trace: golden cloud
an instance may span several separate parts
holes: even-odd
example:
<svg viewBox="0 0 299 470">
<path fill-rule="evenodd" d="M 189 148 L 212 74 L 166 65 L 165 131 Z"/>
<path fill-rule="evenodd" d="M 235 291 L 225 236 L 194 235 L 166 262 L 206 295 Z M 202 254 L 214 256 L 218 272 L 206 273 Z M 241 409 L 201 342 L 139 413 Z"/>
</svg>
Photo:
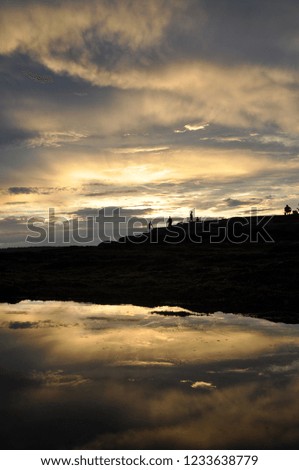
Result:
<svg viewBox="0 0 299 470">
<path fill-rule="evenodd" d="M 296 87 L 299 76 L 298 71 L 259 65 L 225 65 L 200 59 L 183 61 L 165 57 L 154 64 L 150 51 L 154 48 L 157 53 L 165 39 L 168 28 L 184 9 L 182 2 L 173 1 L 171 10 L 165 1 L 154 0 L 150 2 L 142 1 L 118 2 L 92 1 L 80 3 L 80 9 L 75 2 L 67 2 L 60 6 L 38 5 L 30 4 L 22 8 L 3 7 L 0 22 L 0 53 L 8 55 L 18 51 L 27 54 L 56 74 L 64 74 L 84 80 L 93 85 L 103 87 L 109 86 L 124 90 L 137 90 L 147 92 L 132 101 L 138 101 L 138 106 L 132 105 L 131 117 L 140 108 L 136 115 L 136 123 L 141 116 L 145 116 L 146 121 L 164 125 L 184 119 L 219 123 L 224 125 L 260 127 L 272 121 L 285 130 L 298 131 L 298 92 Z M 113 56 L 119 47 L 122 51 L 121 55 Z"/>
<path fill-rule="evenodd" d="M 134 50 L 141 47 L 148 47 L 159 42 L 175 10 L 181 8 L 178 1 L 174 1 L 170 10 L 165 1 L 154 0 L 149 2 L 143 0 L 126 2 L 107 2 L 103 0 L 92 0 L 82 3 L 68 1 L 59 6 L 53 5 L 30 4 L 23 7 L 3 7 L 0 24 L 0 50 L 2 54 L 10 54 L 16 50 L 33 55 L 43 61 L 49 55 L 51 49 L 55 48 L 55 54 L 64 53 L 75 47 L 84 49 L 86 38 L 90 40 L 100 39 L 130 48 Z M 85 49 L 85 56 L 89 55 Z"/>
</svg>

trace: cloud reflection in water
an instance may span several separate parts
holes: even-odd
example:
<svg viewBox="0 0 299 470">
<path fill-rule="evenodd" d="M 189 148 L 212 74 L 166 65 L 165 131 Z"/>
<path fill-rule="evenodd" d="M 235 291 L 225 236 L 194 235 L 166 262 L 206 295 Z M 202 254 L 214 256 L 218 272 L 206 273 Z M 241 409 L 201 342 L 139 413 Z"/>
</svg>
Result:
<svg viewBox="0 0 299 470">
<path fill-rule="evenodd" d="M 0 375 L 1 397 L 0 410 L 3 420 L 1 435 L 2 448 L 57 448 L 131 449 L 162 448 L 201 449 L 297 448 L 299 441 L 299 406 L 297 399 L 299 388 L 298 368 L 299 360 L 299 325 L 276 324 L 243 316 L 218 313 L 211 315 L 172 316 L 163 314 L 169 310 L 178 313 L 183 309 L 166 307 L 156 308 L 154 313 L 148 308 L 126 305 L 115 306 L 80 304 L 72 302 L 26 302 L 15 305 L 1 304 L 0 309 Z"/>
</svg>

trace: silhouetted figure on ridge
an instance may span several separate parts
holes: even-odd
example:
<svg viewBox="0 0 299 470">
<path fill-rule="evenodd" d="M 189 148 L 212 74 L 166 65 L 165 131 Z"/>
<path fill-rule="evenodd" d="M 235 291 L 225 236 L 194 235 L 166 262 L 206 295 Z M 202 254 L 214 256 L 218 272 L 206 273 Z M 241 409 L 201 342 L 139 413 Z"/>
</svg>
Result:
<svg viewBox="0 0 299 470">
<path fill-rule="evenodd" d="M 190 211 L 190 222 L 193 222 L 193 211 Z"/>
<path fill-rule="evenodd" d="M 172 222 L 173 222 L 171 217 L 169 216 L 168 220 L 167 221 L 167 226 L 168 228 L 172 226 Z"/>
<path fill-rule="evenodd" d="M 284 215 L 288 215 L 291 214 L 291 210 L 292 211 L 290 206 L 287 204 L 284 209 Z"/>
</svg>

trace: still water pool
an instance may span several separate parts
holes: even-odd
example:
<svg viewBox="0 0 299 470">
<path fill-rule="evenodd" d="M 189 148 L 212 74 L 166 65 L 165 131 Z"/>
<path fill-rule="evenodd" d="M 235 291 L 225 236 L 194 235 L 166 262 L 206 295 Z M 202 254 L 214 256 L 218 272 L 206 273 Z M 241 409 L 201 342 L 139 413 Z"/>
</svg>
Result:
<svg viewBox="0 0 299 470">
<path fill-rule="evenodd" d="M 290 325 L 219 312 L 211 315 L 202 315 L 174 307 L 147 308 L 130 305 L 98 305 L 69 302 L 49 302 L 25 301 L 18 304 L 0 304 L 0 381 L 1 449 L 287 449 L 297 449 L 299 444 L 299 325 Z"/>
</svg>

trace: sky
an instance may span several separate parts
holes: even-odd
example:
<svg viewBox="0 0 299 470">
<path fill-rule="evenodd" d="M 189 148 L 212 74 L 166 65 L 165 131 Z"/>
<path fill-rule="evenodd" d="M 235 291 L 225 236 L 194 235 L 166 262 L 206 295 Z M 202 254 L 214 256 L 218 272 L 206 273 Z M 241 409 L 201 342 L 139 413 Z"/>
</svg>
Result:
<svg viewBox="0 0 299 470">
<path fill-rule="evenodd" d="M 128 215 L 150 219 L 161 217 L 185 218 L 192 208 L 199 217 L 247 216 L 255 207 L 260 214 L 282 214 L 286 202 L 294 209 L 298 207 L 299 137 L 299 36 L 298 27 L 299 3 L 295 0 L 140 0 L 30 1 L 2 0 L 0 8 L 0 247 L 22 245 L 27 232 L 26 223 L 32 217 L 48 220 L 51 207 L 60 218 L 79 218 L 80 223 L 100 209 L 120 208 Z"/>
</svg>

